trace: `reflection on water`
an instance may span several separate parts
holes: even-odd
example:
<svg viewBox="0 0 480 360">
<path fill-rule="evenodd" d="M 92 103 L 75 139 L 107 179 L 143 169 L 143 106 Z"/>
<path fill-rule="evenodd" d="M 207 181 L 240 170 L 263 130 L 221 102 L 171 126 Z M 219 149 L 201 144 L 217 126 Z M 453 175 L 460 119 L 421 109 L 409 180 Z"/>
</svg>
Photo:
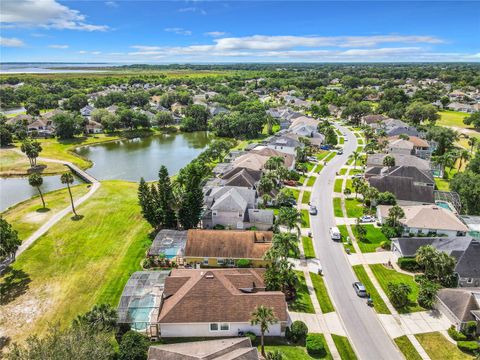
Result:
<svg viewBox="0 0 480 360">
<path fill-rule="evenodd" d="M 140 177 L 144 177 L 147 181 L 156 180 L 158 176 L 158 170 L 162 164 L 168 168 L 170 176 L 174 174 L 200 154 L 206 147 L 213 137 L 206 132 L 196 132 L 192 133 L 179 133 L 155 135 L 150 137 L 116 141 L 82 148 L 75 150 L 78 154 L 91 160 L 95 165 L 86 171 L 99 180 L 112 179 L 117 179 L 133 181 L 139 181 Z"/>
</svg>

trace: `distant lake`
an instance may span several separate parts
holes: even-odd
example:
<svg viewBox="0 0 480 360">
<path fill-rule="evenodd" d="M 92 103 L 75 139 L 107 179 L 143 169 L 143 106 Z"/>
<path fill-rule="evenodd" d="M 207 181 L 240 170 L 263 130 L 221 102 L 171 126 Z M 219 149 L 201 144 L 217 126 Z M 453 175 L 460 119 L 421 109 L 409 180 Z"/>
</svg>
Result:
<svg viewBox="0 0 480 360">
<path fill-rule="evenodd" d="M 169 175 L 173 175 L 199 155 L 207 146 L 214 136 L 205 132 L 194 132 L 192 133 L 180 133 L 162 134 L 149 137 L 111 142 L 79 148 L 75 151 L 80 155 L 90 160 L 95 164 L 86 171 L 99 180 L 118 179 L 132 181 L 139 181 L 142 176 L 146 181 L 158 180 L 158 172 L 161 165 L 165 165 L 169 171 Z"/>
<path fill-rule="evenodd" d="M 0 63 L 0 73 L 18 74 L 23 73 L 81 73 L 102 72 L 102 70 L 94 70 L 88 68 L 97 67 L 107 67 L 112 66 L 112 64 L 100 63 L 102 64 L 86 63 Z M 69 67 L 76 67 L 77 69 L 64 69 Z M 86 68 L 84 69 L 79 69 L 80 68 Z"/>
</svg>

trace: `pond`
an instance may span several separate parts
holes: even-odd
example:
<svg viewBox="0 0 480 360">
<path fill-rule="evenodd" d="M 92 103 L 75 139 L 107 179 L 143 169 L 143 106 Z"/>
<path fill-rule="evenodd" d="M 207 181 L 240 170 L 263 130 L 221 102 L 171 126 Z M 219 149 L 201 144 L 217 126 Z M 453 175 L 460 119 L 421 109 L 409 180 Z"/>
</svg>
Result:
<svg viewBox="0 0 480 360">
<path fill-rule="evenodd" d="M 37 189 L 29 185 L 28 178 L 0 178 L 0 211 L 2 211 L 17 203 L 28 199 L 38 194 Z M 60 175 L 56 176 L 47 176 L 43 177 L 43 184 L 41 187 L 42 192 L 44 193 L 66 187 L 66 185 L 62 184 L 60 180 Z M 74 184 L 78 184 L 82 182 L 78 177 L 74 177 Z"/>
<path fill-rule="evenodd" d="M 75 151 L 80 155 L 92 161 L 94 165 L 86 171 L 99 180 L 118 179 L 132 181 L 139 181 L 142 176 L 146 181 L 158 180 L 158 172 L 161 165 L 165 165 L 172 176 L 199 155 L 207 146 L 214 136 L 205 132 L 194 132 L 192 133 L 176 133 L 156 135 L 151 137 L 117 141 L 79 148 Z"/>
</svg>

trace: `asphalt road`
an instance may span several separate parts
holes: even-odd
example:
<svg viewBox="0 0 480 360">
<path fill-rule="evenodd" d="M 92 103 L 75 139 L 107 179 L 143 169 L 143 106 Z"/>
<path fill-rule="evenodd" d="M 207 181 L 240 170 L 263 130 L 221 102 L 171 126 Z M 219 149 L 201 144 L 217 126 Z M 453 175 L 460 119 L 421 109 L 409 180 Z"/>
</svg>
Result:
<svg viewBox="0 0 480 360">
<path fill-rule="evenodd" d="M 366 304 L 366 300 L 356 296 L 352 284 L 357 280 L 344 252 L 342 245 L 330 239 L 329 230 L 335 224 L 334 220 L 332 199 L 335 174 L 345 163 L 348 157 L 357 147 L 356 138 L 352 132 L 345 128 L 337 127 L 345 134 L 348 139 L 345 143 L 343 155 L 338 155 L 329 162 L 324 168 L 314 185 L 312 193 L 311 202 L 316 205 L 319 211 L 318 215 L 311 217 L 311 227 L 317 255 L 323 268 L 324 278 L 336 306 L 336 310 L 343 322 L 348 335 L 360 359 L 371 360 L 383 359 L 394 360 L 403 358 L 384 329 L 373 309 Z"/>
</svg>

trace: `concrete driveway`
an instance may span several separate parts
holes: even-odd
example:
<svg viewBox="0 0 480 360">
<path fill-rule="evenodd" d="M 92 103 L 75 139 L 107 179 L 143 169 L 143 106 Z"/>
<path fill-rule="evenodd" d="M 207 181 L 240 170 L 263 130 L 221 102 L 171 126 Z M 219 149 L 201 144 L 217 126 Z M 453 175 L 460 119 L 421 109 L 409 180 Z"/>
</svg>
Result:
<svg viewBox="0 0 480 360">
<path fill-rule="evenodd" d="M 353 133 L 344 127 L 336 126 L 345 133 L 349 141 L 345 143 L 344 154 L 335 156 L 322 171 L 312 190 L 311 201 L 319 210 L 319 214 L 311 217 L 311 226 L 316 253 L 320 260 L 324 271 L 324 277 L 333 299 L 337 312 L 360 359 L 371 360 L 399 360 L 403 358 L 382 325 L 374 310 L 367 306 L 366 300 L 357 297 L 352 287 L 352 283 L 357 280 L 343 250 L 343 246 L 329 238 L 329 228 L 335 225 L 333 213 L 332 198 L 335 173 L 345 164 L 350 154 L 357 148 L 357 140 Z"/>
</svg>

